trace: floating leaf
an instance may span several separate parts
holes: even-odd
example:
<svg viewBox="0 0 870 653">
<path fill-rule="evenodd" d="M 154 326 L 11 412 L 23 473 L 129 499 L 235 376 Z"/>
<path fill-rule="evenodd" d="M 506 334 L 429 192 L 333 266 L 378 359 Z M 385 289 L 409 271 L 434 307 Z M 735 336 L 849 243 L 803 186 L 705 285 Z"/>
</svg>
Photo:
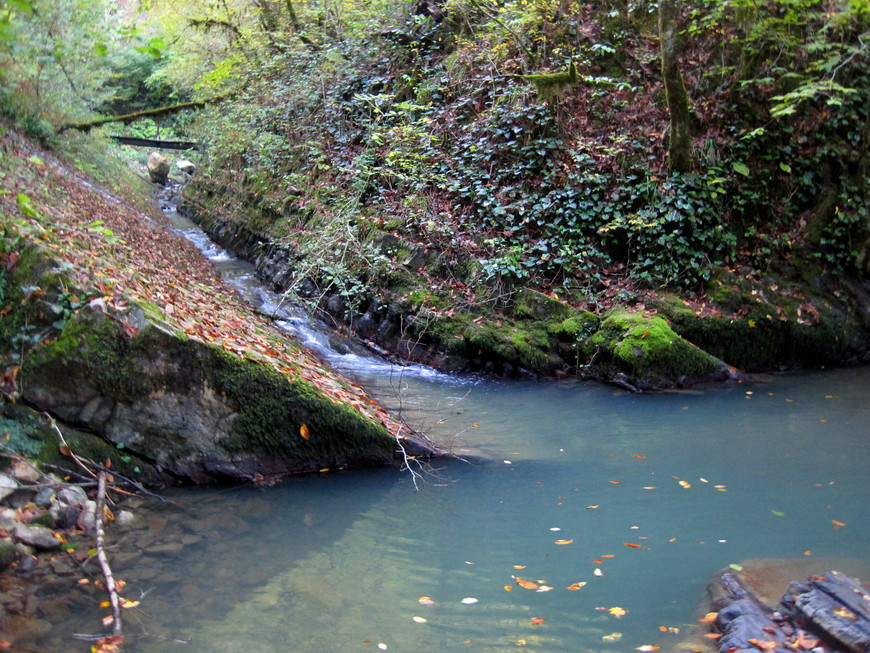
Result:
<svg viewBox="0 0 870 653">
<path fill-rule="evenodd" d="M 513 587 L 512 585 L 505 585 L 504 588 L 504 590 L 509 592 L 512 591 Z"/>
<path fill-rule="evenodd" d="M 623 545 L 628 547 L 635 548 L 642 548 L 642 546 L 640 544 L 624 542 Z"/>
<path fill-rule="evenodd" d="M 479 599 L 471 597 L 468 597 L 464 598 L 460 601 L 461 603 L 470 605 L 471 604 L 475 604 L 479 602 Z"/>
<path fill-rule="evenodd" d="M 525 569 L 526 567 L 526 565 L 513 565 L 513 568 L 518 570 Z"/>
<path fill-rule="evenodd" d="M 532 625 L 538 625 L 545 622 L 545 618 L 536 617 L 532 617 L 531 620 Z"/>
<path fill-rule="evenodd" d="M 417 623 L 427 623 L 427 619 L 418 616 L 414 616 L 413 618 L 412 616 L 413 621 Z"/>
<path fill-rule="evenodd" d="M 555 541 L 555 544 L 560 545 L 565 545 L 570 544 L 574 542 L 574 541 L 573 537 L 572 539 L 560 539 Z"/>
<path fill-rule="evenodd" d="M 421 596 L 418 600 L 418 602 L 422 605 L 434 605 L 435 601 L 431 598 L 427 596 Z"/>
<path fill-rule="evenodd" d="M 645 653 L 658 650 L 661 647 L 658 645 L 642 645 L 638 647 L 636 647 L 636 650 L 641 651 Z"/>
<path fill-rule="evenodd" d="M 135 601 L 124 599 L 120 599 L 120 606 L 123 608 L 132 608 L 137 606 L 141 603 L 139 601 Z"/>
<path fill-rule="evenodd" d="M 704 623 L 711 623 L 715 621 L 718 615 L 718 612 L 708 612 L 704 617 L 698 620 L 699 622 Z"/>
<path fill-rule="evenodd" d="M 573 591 L 579 590 L 587 584 L 587 582 L 576 582 L 566 588 Z"/>
<path fill-rule="evenodd" d="M 707 633 L 703 635 L 705 638 L 712 639 L 717 639 L 721 638 L 722 635 L 718 633 Z"/>
<path fill-rule="evenodd" d="M 618 607 L 613 607 L 608 610 L 610 614 L 618 618 L 624 616 L 628 611 L 623 608 L 616 606 Z"/>
<path fill-rule="evenodd" d="M 841 527 L 842 527 L 846 526 L 846 524 L 840 521 L 836 520 L 832 520 L 832 524 L 834 525 L 834 529 L 837 530 Z"/>
<path fill-rule="evenodd" d="M 597 504 L 592 504 L 594 505 L 589 505 L 585 508 L 588 510 L 593 510 L 598 508 L 600 506 Z"/>
<path fill-rule="evenodd" d="M 784 515 L 784 512 L 779 511 L 775 510 L 771 510 L 771 513 L 776 516 L 781 517 L 785 516 Z"/>
<path fill-rule="evenodd" d="M 608 642 L 614 642 L 619 641 L 622 637 L 622 633 L 616 632 L 607 635 L 602 636 L 602 640 Z"/>
<path fill-rule="evenodd" d="M 540 592 L 547 592 L 552 590 L 553 589 L 551 586 L 543 585 L 542 585 L 535 591 Z"/>
<path fill-rule="evenodd" d="M 600 577 L 604 575 L 600 568 L 597 568 L 593 570 L 593 574 L 598 577 Z"/>
<path fill-rule="evenodd" d="M 530 581 L 524 580 L 518 577 L 516 579 L 516 583 L 523 588 L 532 590 L 536 590 L 540 587 L 537 583 Z"/>
<path fill-rule="evenodd" d="M 679 483 L 680 486 L 686 489 L 691 488 L 691 484 L 684 480 L 680 480 Z"/>
<path fill-rule="evenodd" d="M 743 567 L 741 565 L 732 563 L 732 564 L 727 565 L 732 569 L 738 571 L 742 571 Z"/>
<path fill-rule="evenodd" d="M 388 645 L 385 643 L 382 642 L 377 644 L 378 648 L 382 650 L 386 650 L 388 649 Z"/>
</svg>

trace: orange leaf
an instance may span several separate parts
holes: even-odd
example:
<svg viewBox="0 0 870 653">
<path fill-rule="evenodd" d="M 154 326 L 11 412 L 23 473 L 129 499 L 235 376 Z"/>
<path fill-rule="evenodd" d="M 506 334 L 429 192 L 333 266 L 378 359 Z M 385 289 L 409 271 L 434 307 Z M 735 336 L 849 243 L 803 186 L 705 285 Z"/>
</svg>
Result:
<svg viewBox="0 0 870 653">
<path fill-rule="evenodd" d="M 555 541 L 555 544 L 560 545 L 564 545 L 573 543 L 574 539 L 570 539 L 560 539 Z"/>
<path fill-rule="evenodd" d="M 573 591 L 579 590 L 587 584 L 586 582 L 576 582 L 566 588 Z"/>
<path fill-rule="evenodd" d="M 846 524 L 840 521 L 836 520 L 832 520 L 832 524 L 834 525 L 834 529 L 837 530 L 841 527 L 846 526 Z"/>
<path fill-rule="evenodd" d="M 708 612 L 704 617 L 698 620 L 701 623 L 711 623 L 715 621 L 718 615 L 718 612 Z"/>
<path fill-rule="evenodd" d="M 607 559 L 615 557 L 615 554 L 604 554 L 606 555 L 602 555 L 601 558 Z"/>
<path fill-rule="evenodd" d="M 539 589 L 540 585 L 531 581 L 524 580 L 518 577 L 516 579 L 516 583 L 520 586 L 526 589 L 534 590 Z"/>
<path fill-rule="evenodd" d="M 509 585 L 505 585 L 504 588 L 504 590 L 509 592 L 512 591 L 513 587 L 514 586 Z"/>
<path fill-rule="evenodd" d="M 703 635 L 705 638 L 712 639 L 717 639 L 721 638 L 722 635 L 718 633 L 707 633 Z"/>
<path fill-rule="evenodd" d="M 532 617 L 530 622 L 534 625 L 538 625 L 545 622 L 545 618 L 536 617 Z"/>
<path fill-rule="evenodd" d="M 642 548 L 640 544 L 623 542 L 623 545 L 628 547 L 637 548 Z"/>
<path fill-rule="evenodd" d="M 303 439 L 308 440 L 310 436 L 309 435 L 309 430 L 306 424 L 303 423 L 300 427 L 299 429 L 300 435 Z"/>
</svg>

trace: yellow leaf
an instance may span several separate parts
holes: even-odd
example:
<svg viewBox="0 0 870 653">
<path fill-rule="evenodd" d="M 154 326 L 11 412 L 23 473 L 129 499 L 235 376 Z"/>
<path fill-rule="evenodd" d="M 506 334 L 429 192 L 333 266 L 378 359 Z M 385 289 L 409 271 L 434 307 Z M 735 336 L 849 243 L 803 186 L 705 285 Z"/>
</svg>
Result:
<svg viewBox="0 0 870 653">
<path fill-rule="evenodd" d="M 121 599 L 120 606 L 123 608 L 132 608 L 137 606 L 141 603 L 138 601 L 134 601 L 123 599 Z"/>
<path fill-rule="evenodd" d="M 100 608 L 105 608 L 110 606 L 111 604 L 111 602 L 107 600 L 105 600 L 99 603 L 99 605 Z"/>
<path fill-rule="evenodd" d="M 718 612 L 708 612 L 703 618 L 699 619 L 699 623 L 711 623 L 715 621 L 718 615 Z"/>
<path fill-rule="evenodd" d="M 520 586 L 526 589 L 536 590 L 540 587 L 538 584 L 531 581 L 524 580 L 518 577 L 515 582 Z"/>
<path fill-rule="evenodd" d="M 309 430 L 306 424 L 302 424 L 299 429 L 300 435 L 303 439 L 308 440 L 310 436 L 309 435 Z"/>
<path fill-rule="evenodd" d="M 560 545 L 564 545 L 573 543 L 574 539 L 561 539 L 555 541 L 555 544 Z"/>
<path fill-rule="evenodd" d="M 625 615 L 628 611 L 620 607 L 612 607 L 607 611 L 612 615 L 618 618 Z"/>
</svg>

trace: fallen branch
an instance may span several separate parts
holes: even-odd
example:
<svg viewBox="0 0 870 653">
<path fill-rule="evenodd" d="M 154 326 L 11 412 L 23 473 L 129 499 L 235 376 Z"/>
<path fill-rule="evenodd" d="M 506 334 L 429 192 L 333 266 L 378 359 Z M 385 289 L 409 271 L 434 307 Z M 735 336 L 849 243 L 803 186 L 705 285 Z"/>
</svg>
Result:
<svg viewBox="0 0 870 653">
<path fill-rule="evenodd" d="M 112 609 L 113 636 L 118 637 L 122 636 L 122 622 L 120 612 L 120 602 L 114 577 L 105 552 L 104 544 L 105 534 L 104 525 L 106 505 L 106 481 L 108 473 L 101 469 L 98 475 L 98 490 L 96 506 L 96 542 L 97 558 L 103 573 Z"/>
<path fill-rule="evenodd" d="M 208 104 L 218 102 L 228 98 L 231 94 L 226 94 L 203 100 L 182 103 L 116 116 L 112 116 L 82 123 L 63 125 L 57 130 L 61 133 L 69 129 L 74 129 L 87 132 L 96 127 L 115 122 L 120 122 L 126 125 L 139 119 L 147 117 L 156 118 L 172 115 L 184 110 L 201 109 Z"/>
</svg>

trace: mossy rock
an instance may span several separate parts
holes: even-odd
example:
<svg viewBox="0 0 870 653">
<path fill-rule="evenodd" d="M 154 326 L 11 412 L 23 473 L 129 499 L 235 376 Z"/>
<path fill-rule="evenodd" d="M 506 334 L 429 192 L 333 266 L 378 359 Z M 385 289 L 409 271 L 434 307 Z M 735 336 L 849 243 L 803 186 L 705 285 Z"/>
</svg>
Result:
<svg viewBox="0 0 870 653">
<path fill-rule="evenodd" d="M 597 351 L 595 366 L 610 381 L 622 381 L 627 385 L 643 390 L 686 385 L 708 381 L 722 381 L 729 377 L 730 371 L 724 363 L 677 335 L 663 318 L 640 313 L 616 312 L 606 318 L 590 341 Z"/>
<path fill-rule="evenodd" d="M 512 311 L 513 316 L 519 319 L 529 319 L 543 321 L 565 320 L 575 311 L 571 306 L 554 298 L 537 291 L 527 288 L 522 288 L 516 293 Z"/>
<path fill-rule="evenodd" d="M 395 442 L 382 425 L 369 420 L 349 406 L 332 401 L 308 381 L 287 378 L 266 365 L 235 356 L 214 345 L 180 336 L 148 322 L 131 337 L 118 323 L 98 312 L 82 309 L 71 318 L 58 338 L 30 353 L 21 372 L 25 399 L 69 422 L 83 424 L 110 442 L 114 447 L 142 457 L 178 477 L 196 482 L 245 479 L 335 467 L 380 464 L 391 461 Z"/>
</svg>

